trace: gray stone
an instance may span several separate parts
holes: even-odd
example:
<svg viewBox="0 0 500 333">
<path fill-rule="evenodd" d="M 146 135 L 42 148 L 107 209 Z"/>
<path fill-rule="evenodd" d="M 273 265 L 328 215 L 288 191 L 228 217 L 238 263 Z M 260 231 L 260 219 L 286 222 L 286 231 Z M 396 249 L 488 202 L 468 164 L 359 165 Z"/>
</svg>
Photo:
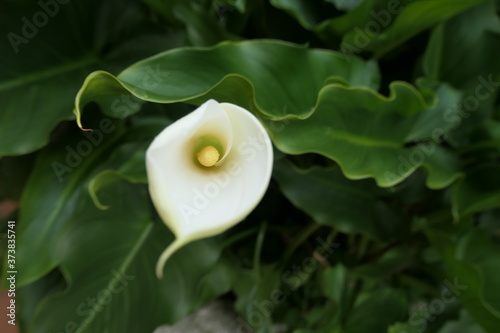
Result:
<svg viewBox="0 0 500 333">
<path fill-rule="evenodd" d="M 236 312 L 231 302 L 220 300 L 216 300 L 183 319 L 179 322 L 172 326 L 167 325 L 159 327 L 153 333 L 251 333 L 253 332 L 249 326 Z M 274 333 L 282 333 L 286 332 L 286 327 L 281 325 L 275 326 Z"/>
<path fill-rule="evenodd" d="M 233 333 L 238 332 L 238 327 L 241 326 L 239 332 L 246 333 L 251 333 L 248 327 L 244 327 L 245 323 L 234 310 L 231 303 L 226 301 L 218 300 L 211 303 L 172 326 L 162 326 L 156 329 L 153 333 Z"/>
</svg>

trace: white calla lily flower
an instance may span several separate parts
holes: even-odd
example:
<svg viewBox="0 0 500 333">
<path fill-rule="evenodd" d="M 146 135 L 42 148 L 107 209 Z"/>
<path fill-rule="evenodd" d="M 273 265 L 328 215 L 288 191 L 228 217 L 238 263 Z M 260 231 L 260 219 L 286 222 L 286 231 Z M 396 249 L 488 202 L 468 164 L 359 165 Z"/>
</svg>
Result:
<svg viewBox="0 0 500 333">
<path fill-rule="evenodd" d="M 156 273 L 158 277 L 162 277 L 164 264 L 175 251 L 189 242 L 219 234 L 243 220 L 260 202 L 269 184 L 272 169 L 273 155 L 271 140 L 263 126 L 253 114 L 237 105 L 209 100 L 194 111 L 165 128 L 153 141 L 146 152 L 146 163 L 150 195 L 159 215 L 174 234 L 176 238 L 161 255 L 157 264 Z"/>
</svg>

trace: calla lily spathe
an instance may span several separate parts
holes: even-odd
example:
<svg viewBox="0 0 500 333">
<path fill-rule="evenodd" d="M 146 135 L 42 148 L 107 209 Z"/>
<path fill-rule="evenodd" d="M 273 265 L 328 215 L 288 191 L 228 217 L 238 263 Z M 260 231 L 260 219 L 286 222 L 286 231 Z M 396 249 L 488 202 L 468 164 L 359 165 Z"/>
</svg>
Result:
<svg viewBox="0 0 500 333">
<path fill-rule="evenodd" d="M 152 142 L 146 153 L 146 164 L 151 198 L 161 218 L 174 234 L 176 238 L 161 255 L 157 263 L 156 274 L 160 279 L 163 274 L 163 267 L 168 258 L 178 249 L 189 242 L 219 234 L 241 221 L 255 208 L 262 198 L 270 181 L 273 159 L 272 145 L 266 130 L 254 115 L 237 105 L 209 100 L 194 111 L 164 129 Z"/>
</svg>

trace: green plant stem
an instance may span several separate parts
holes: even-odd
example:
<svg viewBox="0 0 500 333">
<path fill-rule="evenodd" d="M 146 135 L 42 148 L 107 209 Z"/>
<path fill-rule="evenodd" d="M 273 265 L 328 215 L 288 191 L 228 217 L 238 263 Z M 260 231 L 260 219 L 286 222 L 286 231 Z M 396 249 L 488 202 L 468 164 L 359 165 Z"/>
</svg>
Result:
<svg viewBox="0 0 500 333">
<path fill-rule="evenodd" d="M 284 265 L 288 262 L 291 256 L 295 251 L 304 241 L 308 239 L 311 234 L 321 227 L 321 225 L 314 222 L 310 224 L 306 227 L 306 228 L 302 230 L 292 242 L 286 249 L 283 255 L 282 259 L 281 264 Z"/>
<path fill-rule="evenodd" d="M 368 247 L 370 243 L 370 239 L 367 237 L 363 236 L 360 241 L 359 248 L 357 255 L 357 259 L 360 260 L 363 258 L 366 253 Z"/>
<path fill-rule="evenodd" d="M 351 294 L 350 292 L 348 304 L 346 307 L 346 312 L 345 310 L 344 315 L 341 319 L 342 326 L 346 324 L 345 323 L 349 317 L 349 315 L 352 311 L 356 302 L 357 298 L 359 294 L 362 289 L 363 282 L 361 279 L 357 279 L 353 288 Z"/>
<path fill-rule="evenodd" d="M 260 283 L 261 279 L 260 258 L 261 258 L 262 248 L 265 236 L 267 224 L 266 222 L 263 222 L 260 227 L 259 230 L 257 237 L 254 255 L 253 260 L 253 268 L 255 276 L 257 283 Z"/>
<path fill-rule="evenodd" d="M 247 229 L 226 239 L 222 242 L 222 249 L 224 249 L 233 244 L 258 232 L 260 228 L 255 227 L 253 228 Z"/>
<path fill-rule="evenodd" d="M 261 227 L 253 227 L 248 229 L 247 229 L 237 234 L 233 235 L 222 241 L 222 249 L 224 249 L 243 239 L 251 236 L 254 234 L 259 232 L 260 228 Z M 282 233 L 288 229 L 284 228 L 283 228 L 279 226 L 274 226 L 270 225 L 265 228 L 269 232 L 278 233 Z"/>
</svg>

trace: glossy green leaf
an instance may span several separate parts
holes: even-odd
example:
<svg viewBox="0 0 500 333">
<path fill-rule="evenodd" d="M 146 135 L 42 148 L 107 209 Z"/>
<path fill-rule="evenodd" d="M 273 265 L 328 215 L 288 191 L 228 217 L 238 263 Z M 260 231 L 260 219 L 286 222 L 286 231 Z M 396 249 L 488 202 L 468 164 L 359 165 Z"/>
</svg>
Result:
<svg viewBox="0 0 500 333">
<path fill-rule="evenodd" d="M 19 276 L 17 282 L 20 287 L 41 277 L 57 266 L 58 262 L 55 247 L 60 234 L 69 220 L 82 195 L 82 184 L 96 163 L 106 155 L 121 134 L 121 129 L 117 124 L 107 128 L 112 130 L 107 133 L 99 145 L 93 145 L 87 135 L 79 133 L 73 140 L 54 146 L 38 156 L 22 197 L 22 208 L 19 217 L 19 234 L 17 238 L 18 248 L 16 254 L 17 262 L 22 272 Z M 30 260 L 36 255 L 37 261 Z"/>
<path fill-rule="evenodd" d="M 348 281 L 348 270 L 343 264 L 339 263 L 333 267 L 328 269 L 323 272 L 323 281 L 325 293 L 328 297 L 335 301 L 338 305 L 342 307 L 347 305 Z"/>
<path fill-rule="evenodd" d="M 500 167 L 496 164 L 478 166 L 469 172 L 453 186 L 453 213 L 455 218 L 459 219 L 465 216 L 484 210 L 500 207 Z"/>
<path fill-rule="evenodd" d="M 16 313 L 16 319 L 21 332 L 25 332 L 34 318 L 39 305 L 42 303 L 45 298 L 64 290 L 66 286 L 66 282 L 60 271 L 56 269 L 35 282 L 17 289 L 16 292 L 16 305 L 18 305 L 21 310 Z"/>
<path fill-rule="evenodd" d="M 305 27 L 309 29 L 312 29 L 327 17 L 329 13 L 334 13 L 335 9 L 335 6 L 325 1 L 289 0 L 270 0 L 272 5 L 285 11 L 295 18 L 300 23 Z"/>
<path fill-rule="evenodd" d="M 130 25 L 140 24 L 142 12 L 136 0 L 106 2 L 73 0 L 69 2 L 57 2 L 45 1 L 25 3 L 11 1 L 3 2 L 0 17 L 0 31 L 4 37 L 0 41 L 2 52 L 2 60 L 0 64 L 0 98 L 2 105 L 0 112 L 0 156 L 25 154 L 42 147 L 49 141 L 49 135 L 59 122 L 75 118 L 70 112 L 74 97 L 82 81 L 89 72 L 101 68 L 115 70 L 137 60 L 165 49 L 168 43 L 163 44 L 166 38 L 159 38 L 150 34 L 139 36 L 130 30 Z M 124 42 L 125 38 L 136 39 L 135 44 L 141 43 L 141 48 Z M 119 3 L 125 9 L 118 12 L 114 10 Z M 36 54 L 36 62 L 32 59 Z"/>
<path fill-rule="evenodd" d="M 136 182 L 144 182 L 144 145 L 151 141 L 152 137 L 162 129 L 166 123 L 157 120 L 155 125 L 145 125 L 128 128 L 126 132 L 120 122 L 113 123 L 109 118 L 102 118 L 93 132 L 81 132 L 75 127 L 64 143 L 56 144 L 39 154 L 21 199 L 22 207 L 19 218 L 20 222 L 18 241 L 17 261 L 23 272 L 18 278 L 17 283 L 21 286 L 36 280 L 49 272 L 60 263 L 56 250 L 57 242 L 83 197 L 90 197 L 87 191 L 88 182 L 92 183 L 94 177 L 104 170 L 118 170 L 130 180 Z M 31 258 L 36 254 L 37 260 L 32 262 Z M 110 205 L 104 201 L 102 205 Z M 101 189 L 104 184 L 99 184 Z"/>
<path fill-rule="evenodd" d="M 446 267 L 446 286 L 461 302 L 468 311 L 485 330 L 490 333 L 495 333 L 500 324 L 500 304 L 498 299 L 497 284 L 493 281 L 497 280 L 498 262 L 494 259 L 499 253 L 498 245 L 493 243 L 486 233 L 471 229 L 465 233 L 448 228 L 427 227 L 426 233 L 434 247 L 439 251 Z"/>
<path fill-rule="evenodd" d="M 173 323 L 211 299 L 228 291 L 233 281 L 232 273 L 224 262 L 219 262 L 220 248 L 215 240 L 197 242 L 180 251 L 167 266 L 165 280 L 158 281 L 153 268 L 160 253 L 173 237 L 161 223 L 153 223 L 150 216 L 151 208 L 149 196 L 145 185 L 134 185 L 121 181 L 99 183 L 99 199 L 110 207 L 106 210 L 98 210 L 87 191 L 88 181 L 105 178 L 101 170 L 111 170 L 133 182 L 143 182 L 144 148 L 142 141 L 151 139 L 165 124 L 157 119 L 154 125 L 147 123 L 127 130 L 125 138 L 122 128 L 116 124 L 114 130 L 108 133 L 98 132 L 111 127 L 98 127 L 94 133 L 76 135 L 75 140 L 66 142 L 66 147 L 55 145 L 40 154 L 23 200 L 23 208 L 18 235 L 17 264 L 20 272 L 17 282 L 23 296 L 21 301 L 29 306 L 31 317 L 24 319 L 23 329 L 30 333 L 72 330 L 82 332 L 102 331 L 104 327 L 123 332 L 151 331 L 162 324 Z M 66 281 L 66 289 L 60 293 L 38 291 L 39 278 L 58 265 Z M 62 175 L 61 183 L 53 169 L 53 162 L 65 164 L 69 161 L 80 165 L 67 164 L 72 168 L 71 173 Z M 82 141 L 94 146 L 88 154 L 77 155 L 84 151 Z M 35 303 L 25 295 L 34 291 L 41 297 Z M 124 313 L 137 313 L 140 317 L 130 316 L 122 317 Z"/>
<path fill-rule="evenodd" d="M 271 0 L 273 5 L 287 12 L 295 18 L 306 28 L 313 31 L 328 43 L 333 37 L 344 36 L 340 48 L 346 57 L 363 52 L 373 52 L 377 59 L 407 40 L 427 29 L 485 1 L 486 0 L 448 1 L 408 0 L 380 0 L 350 1 L 349 6 L 350 11 L 344 15 L 333 17 L 326 15 L 334 12 L 325 5 L 321 8 L 317 3 L 305 0 Z"/>
<path fill-rule="evenodd" d="M 450 109 L 449 118 L 459 130 L 454 136 L 454 140 L 465 145 L 468 132 L 484 121 L 490 119 L 494 113 L 494 103 L 500 89 L 500 65 L 498 61 L 500 51 L 497 46 L 500 42 L 500 22 L 494 5 L 491 1 L 487 2 L 451 19 L 434 29 L 424 56 L 423 68 L 426 75 L 442 82 L 448 82 L 455 87 L 464 91 L 464 95 L 459 104 Z"/>
<path fill-rule="evenodd" d="M 427 76 L 437 80 L 449 82 L 460 89 L 474 88 L 482 83 L 477 79 L 480 74 L 488 81 L 488 76 L 494 74 L 493 81 L 497 83 L 500 73 L 500 65 L 497 60 L 500 52 L 496 46 L 500 41 L 500 20 L 495 12 L 495 7 L 491 1 L 487 2 L 451 19 L 434 29 L 427 49 L 424 55 L 423 68 Z M 482 95 L 493 92 L 494 88 L 499 89 L 494 83 L 486 86 L 478 92 Z M 472 90 L 473 95 L 476 92 Z"/>
<path fill-rule="evenodd" d="M 344 333 L 379 332 L 402 333 L 497 332 L 500 326 L 499 251 L 500 126 L 499 73 L 500 0 L 427 1 L 423 0 L 189 0 L 31 1 L 2 1 L 0 19 L 2 61 L 0 65 L 0 155 L 21 155 L 0 159 L 0 216 L 5 211 L 3 197 L 20 198 L 20 210 L 7 218 L 16 220 L 17 316 L 20 333 L 152 332 L 158 325 L 171 324 L 218 296 L 233 297 L 241 332 L 269 333 L 276 323 L 295 333 Z M 209 98 L 241 105 L 258 117 L 272 137 L 276 149 L 274 175 L 262 203 L 243 221 L 225 235 L 191 244 L 176 253 L 165 269 L 165 280 L 157 280 L 152 271 L 159 254 L 173 238 L 157 217 L 149 198 L 143 153 L 158 132 Z M 9 40 L 10 32 L 23 35 L 23 24 L 55 4 L 58 11 L 26 43 L 22 42 L 16 55 Z M 7 227 L 0 224 L 0 248 L 5 249 Z M 73 106 L 79 127 L 94 130 L 81 132 L 71 119 Z M 438 311 L 436 302 L 447 299 L 445 309 Z M 379 57 L 380 63 L 355 56 Z M 316 248 L 313 242 L 326 237 L 324 244 Z"/>
<path fill-rule="evenodd" d="M 317 167 L 302 171 L 287 163 L 275 163 L 273 176 L 278 182 L 282 192 L 294 205 L 308 214 L 317 222 L 326 225 L 332 226 L 343 232 L 350 233 L 361 233 L 376 239 L 387 241 L 395 237 L 404 230 L 404 224 L 403 217 L 380 200 L 377 199 L 377 194 L 381 193 L 372 180 L 354 181 L 344 177 L 339 167 L 321 168 Z"/>
<path fill-rule="evenodd" d="M 321 304 L 309 310 L 306 318 L 307 322 L 304 326 L 309 328 L 295 330 L 291 333 L 325 333 L 338 332 L 340 329 L 340 325 L 338 322 L 338 318 L 336 314 L 336 310 L 332 303 L 325 302 L 325 304 Z"/>
<path fill-rule="evenodd" d="M 334 301 L 337 312 L 335 315 L 336 317 L 338 313 L 339 322 L 344 321 L 349 309 L 349 301 L 352 296 L 352 286 L 348 271 L 346 267 L 340 263 L 333 267 L 324 271 L 323 273 L 322 280 L 324 291 L 326 296 Z"/>
<path fill-rule="evenodd" d="M 351 45 L 359 49 L 374 52 L 374 57 L 379 58 L 389 51 L 393 49 L 410 38 L 427 29 L 485 1 L 486 0 L 447 1 L 443 1 L 414 0 L 412 1 L 391 1 L 387 2 L 386 8 L 375 15 L 364 26 L 360 26 L 358 30 L 350 32 L 344 36 L 343 43 Z"/>
<path fill-rule="evenodd" d="M 211 0 L 204 1 L 180 0 L 168 1 L 168 2 L 157 0 L 143 0 L 150 6 L 168 20 L 169 23 L 175 23 L 179 25 L 184 25 L 186 30 L 186 36 L 192 45 L 199 46 L 210 46 L 227 39 L 236 39 L 236 37 L 228 33 L 224 30 L 220 20 L 217 16 L 217 6 L 218 2 Z M 244 10 L 244 0 L 240 0 L 231 5 L 237 6 L 238 10 Z"/>
<path fill-rule="evenodd" d="M 101 209 L 107 209 L 110 207 L 100 202 L 98 192 L 110 185 L 123 180 L 133 183 L 137 183 L 148 184 L 145 163 L 145 152 L 153 138 L 172 122 L 168 119 L 156 116 L 157 117 L 145 117 L 135 122 L 134 127 L 128 129 L 127 134 L 127 140 L 130 141 L 120 146 L 114 150 L 104 164 L 95 172 L 88 184 L 88 191 L 96 206 Z"/>
<path fill-rule="evenodd" d="M 334 35 L 340 36 L 347 33 L 356 27 L 371 19 L 370 10 L 376 10 L 383 9 L 387 2 L 384 0 L 364 0 L 356 7 L 347 13 L 343 15 L 331 18 L 325 17 L 325 13 L 315 9 L 308 0 L 270 0 L 274 6 L 287 12 L 292 16 L 306 28 L 314 31 L 324 38 Z M 351 7 L 353 3 L 358 3 L 358 1 L 349 1 Z"/>
<path fill-rule="evenodd" d="M 485 305 L 495 316 L 500 317 L 500 286 L 497 282 L 497 275 L 500 268 L 500 264 L 497 259 L 500 254 L 500 246 L 492 242 L 490 235 L 484 231 L 476 230 L 472 230 L 459 243 L 456 250 L 456 259 L 467 262 L 479 273 L 481 284 L 480 295 Z"/>
<path fill-rule="evenodd" d="M 331 52 L 307 49 L 282 42 L 260 41 L 228 43 L 205 49 L 188 48 L 164 53 L 131 66 L 116 78 L 106 72 L 95 72 L 88 77 L 78 96 L 76 103 L 77 120 L 80 121 L 82 107 L 91 100 L 96 101 L 108 116 L 116 113 L 109 101 L 114 96 L 128 93 L 138 99 L 156 102 L 168 103 L 179 101 L 201 102 L 209 98 L 236 103 L 274 119 L 289 117 L 279 122 L 265 121 L 278 148 L 287 153 L 297 154 L 308 152 L 320 153 L 338 162 L 347 176 L 354 179 L 374 177 L 380 186 L 391 186 L 403 180 L 422 164 L 429 172 L 428 187 L 441 188 L 447 186 L 457 178 L 459 164 L 453 156 L 435 145 L 425 148 L 421 145 L 411 148 L 404 148 L 408 141 L 419 139 L 428 139 L 441 136 L 449 127 L 444 116 L 447 107 L 459 98 L 459 93 L 446 86 L 438 86 L 426 81 L 418 82 L 427 93 L 437 94 L 439 102 L 432 106 L 426 103 L 422 94 L 409 85 L 399 82 L 391 85 L 392 95 L 386 98 L 367 88 L 344 88 L 342 82 L 352 85 L 373 85 L 377 79 L 372 65 L 359 60 L 349 63 L 341 60 L 341 56 Z M 289 80 L 288 63 L 299 62 L 305 64 L 293 75 L 300 78 L 303 85 L 296 80 Z M 263 76 L 261 68 L 274 68 L 272 73 L 267 71 Z M 198 68 L 193 66 L 197 59 L 203 59 Z M 391 131 L 386 131 L 385 126 L 391 127 Z M 356 154 L 344 154 L 347 150 Z M 318 133 L 322 140 L 316 140 Z M 213 64 L 207 67 L 207 61 Z"/>
<path fill-rule="evenodd" d="M 272 325 L 272 316 L 274 309 L 283 303 L 286 299 L 283 292 L 283 288 L 280 288 L 282 273 L 276 269 L 276 265 L 267 265 L 260 267 L 260 271 L 256 271 L 254 266 L 254 271 L 239 271 L 234 284 L 234 292 L 237 297 L 235 304 L 235 308 L 246 320 L 247 326 L 243 321 L 240 327 L 242 331 L 250 328 L 256 333 L 261 333 L 270 332 Z"/>
<path fill-rule="evenodd" d="M 310 152 L 319 153 L 338 162 L 344 174 L 351 179 L 374 178 L 379 186 L 387 187 L 399 183 L 420 166 L 424 166 L 429 174 L 427 185 L 431 188 L 441 188 L 447 186 L 457 178 L 460 164 L 455 157 L 432 142 L 423 142 L 413 147 L 405 147 L 409 138 L 436 137 L 435 128 L 440 133 L 447 132 L 442 127 L 445 108 L 444 104 L 434 110 L 434 115 L 431 120 L 435 126 L 427 125 L 425 132 L 417 124 L 421 123 L 420 117 L 429 118 L 425 110 L 429 109 L 422 96 L 414 87 L 402 82 L 396 82 L 391 85 L 391 94 L 388 98 L 366 88 L 351 88 L 336 84 L 329 85 L 322 90 L 314 114 L 304 120 L 286 119 L 278 122 L 270 123 L 271 137 L 278 148 L 288 154 L 300 154 Z M 450 102 L 454 101 L 457 95 L 453 93 Z"/>
<path fill-rule="evenodd" d="M 389 326 L 405 318 L 407 310 L 407 305 L 401 293 L 395 290 L 387 289 L 381 289 L 370 293 L 367 292 L 359 303 L 354 308 L 342 332 L 351 333 L 361 333 L 370 331 L 379 332 L 386 332 Z"/>
<path fill-rule="evenodd" d="M 109 209 L 108 205 L 101 203 L 98 196 L 98 192 L 102 189 L 107 187 L 110 185 L 123 180 L 133 183 L 147 183 L 147 178 L 145 166 L 145 152 L 148 146 L 144 144 L 129 143 L 121 146 L 114 152 L 106 164 L 110 167 L 116 164 L 109 161 L 115 159 L 117 163 L 121 162 L 119 166 L 114 169 L 111 168 L 103 170 L 93 177 L 89 183 L 88 187 L 89 193 L 97 207 L 101 209 Z"/>
<path fill-rule="evenodd" d="M 61 269 L 69 284 L 65 292 L 48 297 L 39 307 L 36 315 L 30 324 L 30 333 L 63 331 L 68 329 L 81 332 L 99 332 L 105 328 L 115 332 L 128 332 L 151 331 L 162 324 L 173 323 L 198 307 L 229 289 L 231 279 L 222 279 L 217 283 L 207 283 L 212 272 L 219 275 L 218 261 L 220 250 L 214 240 L 198 242 L 179 251 L 166 266 L 165 278 L 161 281 L 156 278 L 153 267 L 166 242 L 171 241 L 172 237 L 161 223 L 154 224 L 149 221 L 147 192 L 125 183 L 119 183 L 107 188 L 103 195 L 106 201 L 111 203 L 111 209 L 103 211 L 96 208 L 88 196 L 82 198 L 79 208 L 74 212 L 72 219 L 57 242 L 56 251 L 60 260 Z M 127 317 L 126 313 L 135 314 Z"/>
<path fill-rule="evenodd" d="M 442 136 L 445 137 L 445 134 L 451 130 L 456 124 L 450 119 L 449 114 L 450 108 L 457 103 L 463 98 L 463 93 L 448 84 L 443 84 L 433 80 L 424 77 L 417 79 L 416 84 L 422 94 L 422 97 L 429 103 L 434 103 L 432 108 L 427 109 L 422 112 L 407 139 L 414 141 L 425 140 L 431 137 L 435 141 L 439 142 L 443 140 Z"/>
<path fill-rule="evenodd" d="M 198 103 L 210 98 L 214 98 L 220 101 L 233 102 L 250 109 L 257 109 L 266 116 L 281 117 L 290 114 L 300 117 L 304 117 L 314 111 L 320 90 L 325 86 L 327 80 L 334 78 L 341 79 L 354 86 L 362 85 L 376 88 L 378 84 L 378 72 L 375 64 L 356 59 L 350 64 L 346 63 L 340 54 L 330 51 L 312 49 L 278 41 L 257 40 L 240 42 L 226 42 L 211 48 L 182 48 L 163 53 L 132 65 L 115 78 L 105 72 L 96 72 L 89 76 L 80 91 L 76 102 L 76 113 L 79 118 L 84 105 L 91 100 L 100 103 L 103 112 L 110 116 L 114 113 L 111 106 L 106 100 L 127 91 L 142 100 L 163 103 L 186 101 Z M 297 63 L 302 65 L 290 73 L 290 67 Z M 106 85 L 110 85 L 110 89 L 100 89 Z"/>
<path fill-rule="evenodd" d="M 325 2 L 329 2 L 334 4 L 335 5 L 337 9 L 345 11 L 350 11 L 352 10 L 364 2 L 364 0 L 325 0 Z"/>
</svg>

